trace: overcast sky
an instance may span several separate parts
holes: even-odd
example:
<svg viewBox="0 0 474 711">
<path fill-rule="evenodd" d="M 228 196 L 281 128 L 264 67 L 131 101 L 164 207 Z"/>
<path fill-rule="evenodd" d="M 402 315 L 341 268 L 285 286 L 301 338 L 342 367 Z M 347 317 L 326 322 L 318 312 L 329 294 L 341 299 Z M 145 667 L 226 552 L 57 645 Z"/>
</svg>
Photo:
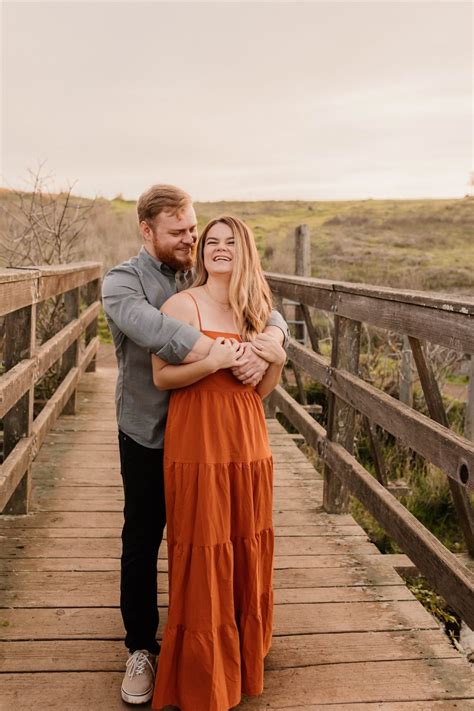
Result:
<svg viewBox="0 0 474 711">
<path fill-rule="evenodd" d="M 16 2 L 2 4 L 2 143 L 0 171 L 3 185 L 19 186 L 28 169 L 44 159 L 60 184 L 77 180 L 76 193 L 111 197 L 119 193 L 132 199 L 153 182 L 172 182 L 185 188 L 197 199 L 335 199 L 377 197 L 436 197 L 465 195 L 472 162 L 472 5 L 468 2 L 190 2 Z"/>
</svg>

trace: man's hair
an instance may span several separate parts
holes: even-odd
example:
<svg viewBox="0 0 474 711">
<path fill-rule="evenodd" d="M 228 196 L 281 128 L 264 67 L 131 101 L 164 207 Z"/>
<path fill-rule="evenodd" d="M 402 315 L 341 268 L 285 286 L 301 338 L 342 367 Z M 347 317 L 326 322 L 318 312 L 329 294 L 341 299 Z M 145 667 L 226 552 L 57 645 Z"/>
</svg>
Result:
<svg viewBox="0 0 474 711">
<path fill-rule="evenodd" d="M 149 223 L 153 223 L 154 219 L 162 212 L 167 212 L 173 215 L 177 215 L 188 205 L 192 203 L 191 196 L 183 190 L 173 185 L 162 184 L 153 185 L 153 186 L 139 196 L 137 203 L 137 213 L 139 223 L 143 221 Z"/>
</svg>

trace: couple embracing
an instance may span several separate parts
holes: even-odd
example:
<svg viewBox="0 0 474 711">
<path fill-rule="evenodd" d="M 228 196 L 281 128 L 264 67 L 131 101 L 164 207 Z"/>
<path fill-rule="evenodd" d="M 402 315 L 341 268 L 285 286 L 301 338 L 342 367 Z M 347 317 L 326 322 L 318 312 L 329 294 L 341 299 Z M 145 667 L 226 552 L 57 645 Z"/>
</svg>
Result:
<svg viewBox="0 0 474 711">
<path fill-rule="evenodd" d="M 273 602 L 272 461 L 261 400 L 277 385 L 285 359 L 286 324 L 280 314 L 271 308 L 271 294 L 264 278 L 252 232 L 242 220 L 226 215 L 209 221 L 198 240 L 196 217 L 190 196 L 175 186 L 156 185 L 141 195 L 136 206 L 143 245 L 138 255 L 108 272 L 103 281 L 103 305 L 113 337 L 119 368 L 116 397 L 121 467 L 125 501 L 122 541 L 120 604 L 129 655 L 121 691 L 123 700 L 134 705 L 151 701 L 155 710 L 171 704 L 184 711 L 225 711 L 239 704 L 242 694 L 255 695 L 262 693 L 264 659 L 271 645 Z M 157 604 L 157 557 L 166 524 L 167 534 L 169 589 L 168 618 L 160 648 L 156 638 L 159 620 Z"/>
</svg>

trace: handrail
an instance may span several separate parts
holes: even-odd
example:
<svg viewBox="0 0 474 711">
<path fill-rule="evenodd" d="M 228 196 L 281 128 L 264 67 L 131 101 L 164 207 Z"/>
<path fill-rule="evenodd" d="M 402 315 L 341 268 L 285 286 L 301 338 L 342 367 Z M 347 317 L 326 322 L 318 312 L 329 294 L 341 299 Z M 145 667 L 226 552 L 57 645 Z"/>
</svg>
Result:
<svg viewBox="0 0 474 711">
<path fill-rule="evenodd" d="M 75 410 L 75 393 L 81 375 L 87 370 L 95 370 L 95 357 L 98 349 L 97 322 L 100 309 L 99 282 L 102 272 L 102 264 L 95 262 L 72 263 L 74 264 L 37 266 L 17 269 L 0 269 L 0 316 L 5 316 L 5 333 L 4 356 L 6 371 L 0 378 L 0 416 L 4 423 L 4 459 L 0 469 L 0 512 L 14 514 L 27 513 L 31 489 L 30 466 L 48 432 L 62 411 L 72 414 Z M 63 295 L 66 324 L 63 328 L 40 347 L 36 347 L 36 312 L 38 304 L 47 299 Z M 34 386 L 38 381 L 60 358 L 62 381 L 37 417 L 33 420 Z M 82 298 L 86 308 L 81 312 L 81 287 L 86 290 Z M 81 353 L 80 340 L 85 334 L 85 347 Z"/>
<path fill-rule="evenodd" d="M 432 292 L 406 291 L 360 284 L 267 273 L 266 278 L 272 290 L 276 295 L 347 318 L 424 340 L 467 353 L 474 353 L 474 298 L 456 296 Z"/>
<path fill-rule="evenodd" d="M 323 465 L 324 475 L 323 505 L 328 512 L 342 512 L 348 509 L 349 494 L 354 495 L 398 544 L 436 589 L 470 626 L 474 629 L 474 578 L 471 572 L 430 533 L 352 454 L 356 411 L 362 414 L 370 426 L 375 423 L 446 473 L 462 530 L 470 553 L 474 555 L 474 516 L 468 492 L 474 491 L 474 443 L 449 429 L 439 390 L 422 343 L 427 341 L 466 353 L 474 353 L 474 299 L 468 297 L 397 289 L 296 276 L 267 273 L 266 278 L 280 307 L 284 298 L 297 303 L 304 317 L 313 347 L 318 344 L 308 306 L 334 314 L 334 332 L 330 359 L 291 338 L 287 353 L 302 391 L 302 371 L 324 386 L 328 394 L 328 422 L 326 430 L 281 386 L 270 397 L 270 412 L 279 409 L 317 453 Z M 363 380 L 359 375 L 360 332 L 362 322 L 408 336 L 429 411 L 429 418 Z"/>
</svg>

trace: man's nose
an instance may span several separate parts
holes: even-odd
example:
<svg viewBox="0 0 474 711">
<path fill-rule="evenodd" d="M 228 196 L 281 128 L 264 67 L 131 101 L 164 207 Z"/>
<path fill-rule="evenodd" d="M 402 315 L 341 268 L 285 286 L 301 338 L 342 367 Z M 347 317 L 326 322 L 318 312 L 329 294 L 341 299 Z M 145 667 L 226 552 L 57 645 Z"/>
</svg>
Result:
<svg viewBox="0 0 474 711">
<path fill-rule="evenodd" d="M 186 231 L 183 240 L 184 241 L 188 244 L 193 244 L 196 240 L 196 236 L 190 231 Z"/>
</svg>

